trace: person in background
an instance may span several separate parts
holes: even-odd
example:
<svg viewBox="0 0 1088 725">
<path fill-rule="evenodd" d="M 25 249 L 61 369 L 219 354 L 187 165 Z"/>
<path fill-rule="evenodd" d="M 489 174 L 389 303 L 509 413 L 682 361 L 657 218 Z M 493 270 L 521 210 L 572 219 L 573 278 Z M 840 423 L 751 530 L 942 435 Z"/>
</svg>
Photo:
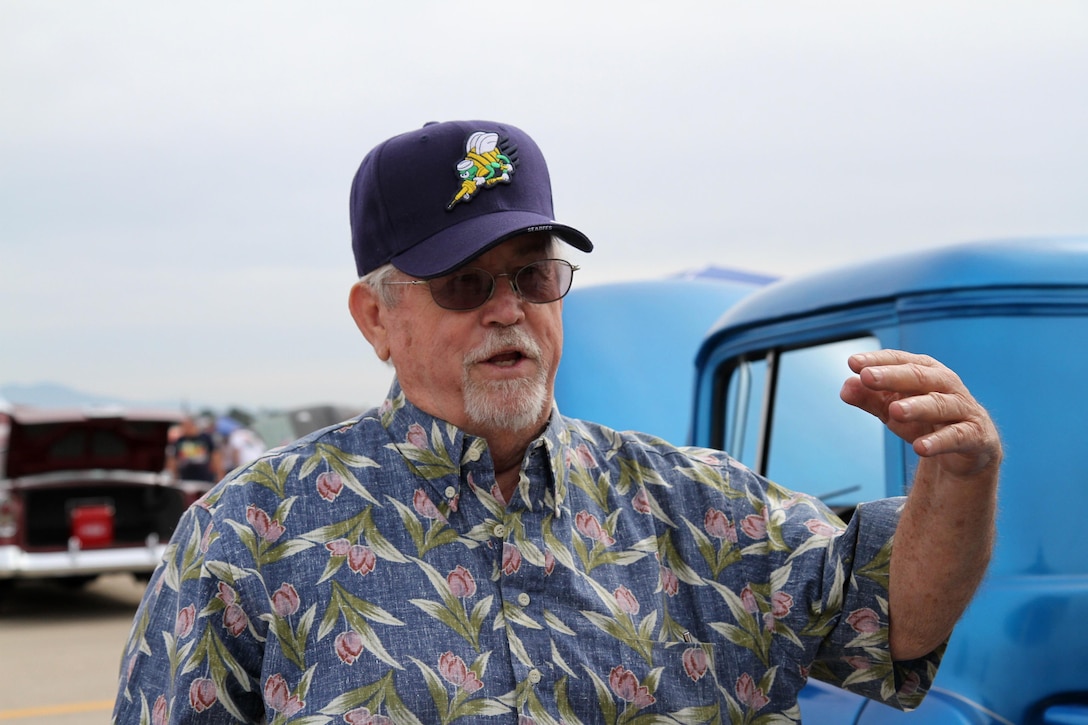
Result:
<svg viewBox="0 0 1088 725">
<path fill-rule="evenodd" d="M 203 429 L 192 416 L 186 415 L 180 423 L 177 437 L 168 444 L 166 464 L 167 471 L 176 478 L 184 480 L 195 480 L 213 482 L 218 481 L 223 475 L 221 453 L 213 436 Z"/>
<path fill-rule="evenodd" d="M 552 397 L 562 348 L 562 302 L 576 270 L 564 250 L 594 248 L 583 232 L 554 221 L 549 173 L 536 142 L 515 126 L 486 120 L 429 124 L 379 144 L 363 161 L 352 185 L 350 211 L 358 281 L 349 292 L 349 312 L 377 355 L 396 369 L 385 403 L 353 420 L 315 432 L 235 472 L 186 512 L 141 604 L 123 656 L 114 723 L 439 723 L 800 722 L 798 692 L 812 676 L 898 708 L 915 708 L 933 681 L 945 643 L 986 569 L 993 540 L 1001 444 L 990 417 L 953 372 L 930 357 L 892 350 L 851 355 L 842 399 L 878 417 L 921 457 L 909 496 L 861 504 L 846 526 L 821 501 L 753 474 L 723 451 L 689 448 L 563 416 Z"/>
<path fill-rule="evenodd" d="M 223 453 L 223 469 L 228 472 L 240 466 L 247 465 L 264 453 L 269 448 L 258 434 L 238 420 L 228 415 L 223 415 L 216 419 L 215 428 Z"/>
</svg>

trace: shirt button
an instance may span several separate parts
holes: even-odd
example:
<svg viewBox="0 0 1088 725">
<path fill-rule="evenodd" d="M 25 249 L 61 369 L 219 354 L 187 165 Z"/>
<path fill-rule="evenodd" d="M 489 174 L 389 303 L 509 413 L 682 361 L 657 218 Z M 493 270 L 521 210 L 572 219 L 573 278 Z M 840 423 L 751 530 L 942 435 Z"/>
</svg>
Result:
<svg viewBox="0 0 1088 725">
<path fill-rule="evenodd" d="M 444 493 L 447 499 L 452 499 L 456 494 L 456 488 L 451 485 L 446 488 Z"/>
<path fill-rule="evenodd" d="M 519 594 L 517 598 L 518 603 L 522 606 L 527 606 L 530 602 L 530 597 L 527 593 L 523 593 Z"/>
<path fill-rule="evenodd" d="M 542 678 L 542 675 L 539 670 L 534 668 L 528 672 L 528 679 L 531 684 L 535 684 L 539 683 Z"/>
<path fill-rule="evenodd" d="M 496 524 L 493 530 L 494 535 L 501 538 L 505 536 L 506 532 L 506 527 L 502 524 Z"/>
</svg>

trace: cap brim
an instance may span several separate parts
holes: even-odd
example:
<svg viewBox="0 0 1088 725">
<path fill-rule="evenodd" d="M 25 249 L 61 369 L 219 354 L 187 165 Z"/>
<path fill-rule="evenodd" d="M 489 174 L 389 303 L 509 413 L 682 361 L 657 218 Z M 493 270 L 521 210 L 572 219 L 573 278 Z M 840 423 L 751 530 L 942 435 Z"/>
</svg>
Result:
<svg viewBox="0 0 1088 725">
<path fill-rule="evenodd" d="M 584 252 L 592 252 L 592 242 L 579 231 L 533 212 L 515 211 L 500 211 L 467 219 L 459 224 L 445 229 L 391 259 L 392 265 L 406 274 L 423 279 L 437 277 L 451 272 L 493 247 L 511 238 L 522 234 L 542 232 L 554 234 L 565 242 Z"/>
</svg>

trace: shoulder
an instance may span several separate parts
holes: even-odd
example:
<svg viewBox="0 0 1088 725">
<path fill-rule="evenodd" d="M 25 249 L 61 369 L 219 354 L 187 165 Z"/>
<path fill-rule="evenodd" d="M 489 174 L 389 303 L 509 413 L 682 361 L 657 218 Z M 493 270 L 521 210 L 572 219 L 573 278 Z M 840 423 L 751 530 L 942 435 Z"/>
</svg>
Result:
<svg viewBox="0 0 1088 725">
<path fill-rule="evenodd" d="M 230 502 L 243 505 L 259 501 L 267 504 L 269 497 L 281 499 L 300 493 L 296 487 L 300 480 L 313 478 L 324 472 L 342 467 L 347 470 L 358 470 L 378 467 L 374 460 L 381 455 L 389 441 L 387 433 L 378 420 L 364 414 L 334 425 L 322 428 L 292 442 L 269 449 L 247 464 L 234 470 L 206 497 L 217 506 Z"/>
<path fill-rule="evenodd" d="M 659 470 L 689 469 L 694 468 L 706 471 L 713 471 L 726 476 L 756 476 L 751 471 L 724 451 L 698 447 L 676 445 L 656 436 L 636 431 L 619 431 L 600 424 L 578 419 L 563 418 L 569 437 L 569 444 L 575 455 L 584 457 L 588 452 L 598 464 L 602 466 L 609 462 L 618 467 L 632 460 Z"/>
</svg>

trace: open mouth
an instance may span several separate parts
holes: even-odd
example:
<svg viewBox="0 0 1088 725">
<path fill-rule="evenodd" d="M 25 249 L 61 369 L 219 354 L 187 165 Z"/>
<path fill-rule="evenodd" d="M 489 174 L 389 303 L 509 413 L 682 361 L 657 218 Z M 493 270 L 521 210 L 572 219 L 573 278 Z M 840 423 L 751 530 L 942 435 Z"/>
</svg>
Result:
<svg viewBox="0 0 1088 725">
<path fill-rule="evenodd" d="M 502 367 L 510 367 L 515 365 L 522 360 L 527 358 L 524 354 L 516 350 L 505 351 L 490 357 L 484 362 Z"/>
</svg>

